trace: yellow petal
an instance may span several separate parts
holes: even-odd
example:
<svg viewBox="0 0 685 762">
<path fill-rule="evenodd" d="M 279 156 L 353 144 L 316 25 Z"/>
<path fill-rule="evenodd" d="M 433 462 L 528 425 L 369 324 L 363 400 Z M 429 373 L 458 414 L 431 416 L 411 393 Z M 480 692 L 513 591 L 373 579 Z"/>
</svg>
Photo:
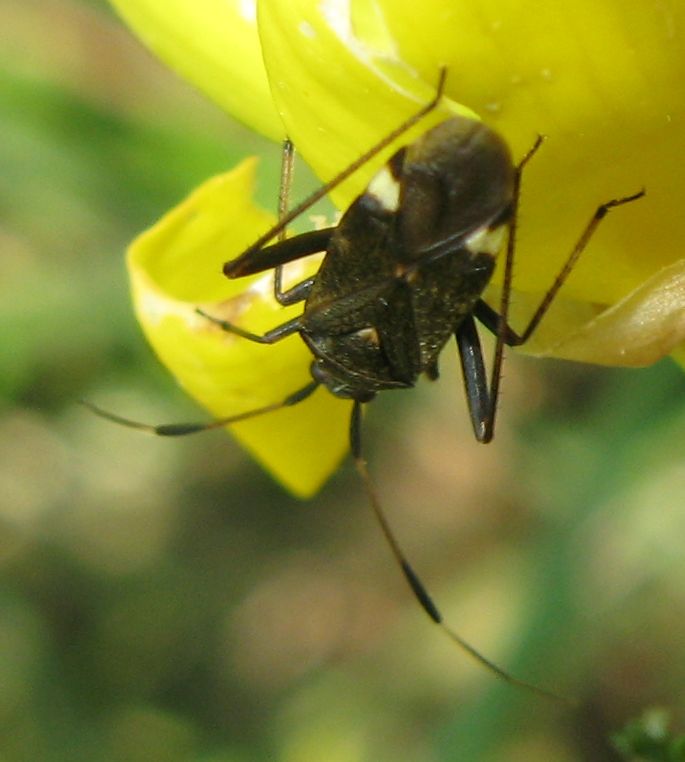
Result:
<svg viewBox="0 0 685 762">
<path fill-rule="evenodd" d="M 425 80 L 410 65 L 393 54 L 394 43 L 381 19 L 385 3 L 300 0 L 262 0 L 258 7 L 258 18 L 265 62 L 269 73 L 274 99 L 292 140 L 320 178 L 328 180 L 433 98 L 441 67 L 437 63 Z M 332 194 L 337 205 L 343 209 L 363 189 L 373 173 L 393 149 L 389 148 Z M 446 100 L 435 111 L 401 140 L 408 143 L 427 128 L 455 112 L 473 114 L 467 109 Z M 360 40 L 355 33 L 361 25 L 372 40 Z"/>
<path fill-rule="evenodd" d="M 256 25 L 256 0 L 110 0 L 120 15 L 153 52 L 178 73 L 203 91 L 219 105 L 238 119 L 267 137 L 280 140 L 283 134 L 281 122 L 274 108 L 262 60 Z"/>
<path fill-rule="evenodd" d="M 217 417 L 229 416 L 280 401 L 312 380 L 308 371 L 311 355 L 297 335 L 270 346 L 260 345 L 225 332 L 195 311 L 199 306 L 208 314 L 234 322 L 258 334 L 293 317 L 302 309 L 299 305 L 284 310 L 272 299 L 272 277 L 270 273 L 230 282 L 221 272 L 222 263 L 236 255 L 274 222 L 273 217 L 252 204 L 255 161 L 249 159 L 232 171 L 209 180 L 132 244 L 127 258 L 137 316 L 152 347 L 187 392 Z M 300 496 L 311 495 L 337 466 L 346 448 L 349 405 L 318 389 L 314 396 L 296 406 L 233 425 L 231 429 L 244 446 L 289 489 Z M 305 276 L 303 265 L 288 266 L 287 278 L 293 283 Z"/>
<path fill-rule="evenodd" d="M 622 0 L 580 0 L 571 4 L 531 4 L 525 0 L 483 0 L 456 3 L 452 0 L 427 0 L 420 9 L 410 0 L 328 0 L 266 0 L 260 5 L 259 24 L 273 90 L 288 130 L 309 163 L 325 180 L 389 131 L 431 95 L 440 65 L 448 66 L 447 94 L 502 132 L 520 157 L 540 132 L 549 138 L 525 172 L 515 284 L 522 291 L 540 295 L 547 289 L 597 204 L 647 188 L 646 199 L 614 211 L 603 223 L 564 289 L 564 298 L 591 305 L 614 305 L 684 255 L 685 239 L 682 210 L 685 199 L 685 176 L 679 162 L 685 151 L 685 6 L 677 0 L 627 3 Z M 371 167 L 357 175 L 353 187 L 337 196 L 342 204 L 368 180 Z"/>
</svg>

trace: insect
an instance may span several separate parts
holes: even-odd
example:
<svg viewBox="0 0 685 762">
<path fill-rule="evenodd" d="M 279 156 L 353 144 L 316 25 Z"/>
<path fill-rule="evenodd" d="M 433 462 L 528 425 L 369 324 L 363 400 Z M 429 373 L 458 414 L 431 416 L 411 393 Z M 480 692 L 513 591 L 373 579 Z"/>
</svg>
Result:
<svg viewBox="0 0 685 762">
<path fill-rule="evenodd" d="M 443 616 L 407 559 L 385 516 L 362 455 L 361 408 L 383 390 L 413 387 L 421 375 L 437 380 L 439 355 L 453 336 L 460 356 L 470 418 L 477 441 L 488 442 L 493 437 L 504 347 L 524 344 L 535 331 L 601 221 L 612 208 L 639 199 L 644 191 L 599 205 L 525 328 L 519 333 L 507 323 L 515 248 L 517 213 L 523 169 L 540 146 L 542 137 L 516 165 L 504 140 L 484 123 L 457 115 L 428 130 L 414 142 L 397 150 L 343 215 L 336 226 L 284 238 L 286 226 L 435 108 L 442 96 L 446 74 L 443 69 L 434 98 L 307 199 L 288 212 L 282 188 L 279 222 L 222 270 L 229 279 L 274 269 L 274 297 L 282 306 L 303 303 L 302 314 L 258 336 L 243 327 L 200 313 L 224 330 L 250 341 L 270 345 L 297 333 L 312 352 L 311 381 L 273 404 L 205 424 L 146 425 L 125 419 L 88 404 L 97 413 L 116 422 L 164 436 L 178 436 L 214 428 L 302 402 L 321 385 L 338 397 L 352 400 L 350 449 L 377 521 L 411 589 L 426 614 L 475 659 L 504 680 L 555 698 L 550 692 L 514 678 L 477 651 L 443 621 Z M 325 254 L 317 273 L 285 291 L 282 286 L 282 266 L 317 251 Z M 502 296 L 497 310 L 480 298 L 492 275 L 499 252 L 505 255 Z M 489 377 L 475 321 L 494 333 L 496 339 Z M 287 151 L 284 165 L 285 187 L 292 162 L 292 150 Z"/>
</svg>

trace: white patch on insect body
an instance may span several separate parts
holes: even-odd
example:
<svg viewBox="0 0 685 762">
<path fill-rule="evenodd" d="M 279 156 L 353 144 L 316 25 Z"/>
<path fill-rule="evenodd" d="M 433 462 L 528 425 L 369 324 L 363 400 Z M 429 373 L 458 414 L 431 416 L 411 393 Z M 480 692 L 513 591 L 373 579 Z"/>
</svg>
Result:
<svg viewBox="0 0 685 762">
<path fill-rule="evenodd" d="M 464 246 L 470 253 L 475 254 L 485 253 L 494 256 L 498 254 L 501 250 L 504 242 L 507 226 L 503 224 L 491 229 L 487 226 L 483 226 L 477 229 L 466 238 L 464 242 Z"/>
<path fill-rule="evenodd" d="M 370 182 L 367 188 L 366 193 L 372 196 L 376 199 L 383 209 L 389 212 L 396 212 L 399 206 L 400 188 L 400 183 L 392 174 L 389 167 L 386 165 L 379 170 Z"/>
</svg>

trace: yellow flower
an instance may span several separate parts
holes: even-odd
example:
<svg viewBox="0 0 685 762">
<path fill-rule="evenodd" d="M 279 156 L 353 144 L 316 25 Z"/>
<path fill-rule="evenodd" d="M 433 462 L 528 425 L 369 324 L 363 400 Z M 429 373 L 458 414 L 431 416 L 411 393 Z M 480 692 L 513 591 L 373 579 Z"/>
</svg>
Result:
<svg viewBox="0 0 685 762">
<path fill-rule="evenodd" d="M 456 109 L 477 115 L 504 135 L 516 156 L 522 156 L 540 132 L 549 138 L 526 170 L 519 224 L 512 323 L 519 327 L 545 292 L 598 203 L 646 189 L 647 197 L 608 215 L 526 351 L 612 365 L 644 365 L 670 353 L 685 359 L 685 230 L 681 222 L 685 180 L 680 162 L 685 153 L 685 6 L 678 1 L 577 0 L 564 6 L 519 0 L 424 0 L 419 8 L 408 0 L 261 0 L 257 5 L 245 0 L 111 0 L 121 14 L 154 51 L 238 118 L 272 138 L 288 134 L 320 177 L 327 180 L 433 96 L 441 65 L 448 68 L 445 103 L 403 142 Z M 220 267 L 266 230 L 274 219 L 250 202 L 253 164 L 247 162 L 226 175 L 210 180 L 131 246 L 129 262 L 138 317 L 153 347 L 187 390 L 216 416 L 225 416 L 282 399 L 307 381 L 309 356 L 297 336 L 266 348 L 224 333 L 194 313 L 195 306 L 258 332 L 281 323 L 300 308 L 281 309 L 270 300 L 268 275 L 232 282 L 222 277 Z M 299 495 L 312 493 L 345 452 L 348 405 L 320 391 L 299 407 L 235 426 L 236 434 L 274 474 Z M 333 192 L 334 201 L 343 209 L 364 186 L 387 151 Z"/>
</svg>

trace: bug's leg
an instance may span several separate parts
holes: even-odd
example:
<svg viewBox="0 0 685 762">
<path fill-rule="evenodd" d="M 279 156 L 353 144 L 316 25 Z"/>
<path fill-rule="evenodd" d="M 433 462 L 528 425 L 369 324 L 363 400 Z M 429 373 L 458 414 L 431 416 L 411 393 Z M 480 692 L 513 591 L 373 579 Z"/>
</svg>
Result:
<svg viewBox="0 0 685 762">
<path fill-rule="evenodd" d="M 306 255 L 318 252 L 326 248 L 333 228 L 294 237 L 264 249 L 267 261 L 263 268 L 260 261 L 260 269 L 276 268 L 274 294 L 277 300 L 285 306 L 305 300 L 314 282 L 314 278 L 308 278 L 287 291 L 282 292 L 279 262 L 283 264 Z M 264 344 L 272 344 L 299 331 L 301 327 L 301 317 L 295 318 L 261 335 L 253 333 L 222 319 L 209 315 L 198 307 L 195 312 L 218 326 L 223 330 L 254 342 Z M 269 257 L 270 249 L 279 256 Z"/>
<path fill-rule="evenodd" d="M 284 262 L 326 249 L 333 229 L 329 228 L 323 235 L 320 231 L 314 231 L 317 235 L 296 236 L 296 244 L 286 245 L 286 230 L 283 226 L 278 235 L 277 251 L 271 253 L 278 253 L 280 257 L 285 259 L 274 267 L 274 298 L 281 306 L 288 306 L 306 299 L 310 292 L 314 282 L 314 278 L 308 278 L 284 292 L 282 285 Z M 278 220 L 282 220 L 288 213 L 291 191 L 294 173 L 295 149 L 293 144 L 287 137 L 283 144 L 278 206 Z M 259 270 L 248 268 L 244 274 L 268 269 L 260 257 Z M 268 250 L 264 259 L 268 259 Z"/>
<path fill-rule="evenodd" d="M 269 270 L 315 253 L 326 251 L 329 242 L 335 228 L 331 227 L 312 231 L 297 235 L 272 245 L 266 246 L 260 250 L 260 257 L 248 263 L 241 269 L 240 273 L 230 277 L 241 277 Z"/>
<path fill-rule="evenodd" d="M 198 307 L 194 312 L 216 325 L 224 331 L 241 337 L 253 342 L 263 344 L 273 344 L 299 331 L 301 327 L 301 317 L 297 317 L 270 330 L 263 334 L 256 334 L 246 330 L 225 320 L 209 315 Z"/>
<path fill-rule="evenodd" d="M 520 334 L 512 330 L 506 322 L 504 328 L 505 342 L 511 346 L 517 346 L 523 344 L 530 338 L 549 309 L 557 294 L 567 279 L 601 222 L 611 209 L 637 200 L 643 197 L 645 193 L 644 189 L 632 195 L 608 201 L 599 205 L 592 216 L 572 250 L 569 256 L 557 275 L 524 329 Z"/>
<path fill-rule="evenodd" d="M 283 143 L 278 205 L 278 221 L 282 220 L 286 215 L 289 209 L 295 164 L 295 147 L 290 139 L 286 138 Z M 274 270 L 274 298 L 281 306 L 287 306 L 306 299 L 314 282 L 312 277 L 286 291 L 283 291 L 282 283 L 283 277 L 283 264 L 278 264 Z M 282 244 L 286 239 L 286 229 L 282 228 L 278 235 L 278 243 Z"/>
<path fill-rule="evenodd" d="M 295 147 L 291 140 L 286 136 L 282 146 L 281 173 L 279 187 L 278 210 L 278 221 L 282 220 L 288 212 L 293 179 L 295 156 Z M 292 297 L 292 288 L 289 293 L 284 293 L 282 288 L 283 264 L 278 264 L 274 270 L 274 280 L 273 287 L 275 300 L 284 307 L 306 298 L 311 286 L 305 288 L 304 296 L 299 300 L 289 301 Z M 282 228 L 278 235 L 278 243 L 283 243 L 286 239 L 286 229 Z"/>
<path fill-rule="evenodd" d="M 282 146 L 281 170 L 279 186 L 278 209 L 278 219 L 279 223 L 287 215 L 290 203 L 295 164 L 295 149 L 294 145 L 290 139 L 286 137 Z M 286 239 L 286 228 L 282 227 L 278 235 L 278 241 L 281 242 Z"/>
<path fill-rule="evenodd" d="M 492 417 L 492 403 L 479 335 L 473 317 L 469 316 L 460 325 L 455 334 L 460 358 L 468 408 L 472 425 L 476 439 L 481 442 L 486 442 L 488 434 L 493 435 L 488 423 Z"/>
<path fill-rule="evenodd" d="M 279 303 L 286 306 L 302 301 L 306 299 L 314 282 L 314 278 L 308 278 L 284 292 L 282 291 L 280 266 L 305 256 L 326 250 L 334 227 L 302 234 L 264 248 L 261 252 L 264 256 L 254 263 L 254 267 L 247 268 L 241 275 L 249 275 L 269 269 L 275 268 L 274 295 Z M 227 331 L 260 343 L 272 343 L 299 330 L 296 319 L 274 329 L 261 337 L 239 328 L 228 322 L 213 317 L 198 309 L 197 313 L 207 318 Z"/>
<path fill-rule="evenodd" d="M 482 442 L 490 441 L 493 435 L 503 352 L 501 346 L 520 346 L 529 339 L 548 310 L 601 221 L 612 208 L 639 199 L 644 195 L 644 190 L 633 195 L 601 204 L 594 213 L 568 258 L 522 332 L 518 333 L 508 324 L 508 298 L 505 311 L 498 312 L 480 299 L 477 303 L 472 314 L 497 337 L 493 371 L 489 390 L 483 387 L 482 353 L 475 326 L 470 326 L 465 322 L 457 335 L 467 391 L 470 412 L 478 440 Z M 466 377 L 473 379 L 470 384 Z M 472 404 L 477 399 L 477 405 Z"/>
<path fill-rule="evenodd" d="M 286 226 L 377 155 L 382 150 L 407 131 L 438 105 L 442 96 L 447 72 L 446 68 L 441 68 L 435 95 L 431 100 L 330 180 L 284 215 L 273 227 L 261 236 L 238 257 L 224 264 L 224 274 L 230 278 L 242 277 L 257 263 L 261 261 L 265 244 L 276 237 Z"/>
<path fill-rule="evenodd" d="M 454 630 L 445 623 L 442 614 L 404 554 L 391 528 L 383 510 L 363 457 L 361 441 L 361 402 L 354 400 L 350 426 L 350 442 L 352 455 L 358 472 L 363 483 L 375 517 L 395 559 L 399 566 L 411 590 L 424 611 L 432 621 L 440 627 L 452 641 L 477 662 L 498 677 L 511 684 L 553 700 L 568 704 L 569 700 L 545 689 L 516 678 L 491 661 L 466 641 Z"/>
<path fill-rule="evenodd" d="M 228 417 L 204 423 L 185 423 L 154 425 L 147 424 L 131 420 L 105 410 L 87 401 L 80 401 L 83 405 L 99 416 L 120 425 L 148 432 L 158 436 L 182 436 L 201 432 L 223 427 L 230 424 L 235 423 L 298 404 L 308 398 L 320 385 L 318 381 L 311 381 L 305 386 L 280 401 Z"/>
<path fill-rule="evenodd" d="M 519 334 L 510 327 L 508 320 L 510 299 L 512 286 L 518 210 L 522 175 L 525 166 L 538 150 L 543 141 L 542 135 L 538 137 L 533 146 L 518 164 L 515 176 L 513 207 L 506 253 L 502 291 L 499 313 L 480 300 L 475 307 L 474 314 L 496 337 L 488 396 L 488 410 L 483 419 L 483 434 L 477 438 L 482 442 L 489 442 L 493 437 L 499 393 L 504 346 L 519 346 L 529 339 L 548 310 L 602 220 L 612 208 L 637 200 L 645 194 L 644 190 L 629 196 L 609 201 L 599 205 L 572 250 L 523 332 Z"/>
<path fill-rule="evenodd" d="M 530 150 L 526 153 L 517 166 L 514 179 L 513 198 L 505 261 L 500 309 L 495 334 L 496 338 L 486 403 L 481 418 L 480 429 L 475 429 L 474 412 L 468 396 L 471 415 L 478 442 L 487 443 L 493 438 L 500 385 L 506 333 L 508 325 L 508 316 L 512 282 L 518 211 L 522 173 L 525 166 L 540 148 L 544 139 L 540 134 Z M 482 365 L 482 353 L 476 336 L 477 344 L 472 345 L 475 351 L 476 345 Z M 462 357 L 462 366 L 464 369 L 464 357 L 460 343 L 460 353 Z"/>
</svg>

